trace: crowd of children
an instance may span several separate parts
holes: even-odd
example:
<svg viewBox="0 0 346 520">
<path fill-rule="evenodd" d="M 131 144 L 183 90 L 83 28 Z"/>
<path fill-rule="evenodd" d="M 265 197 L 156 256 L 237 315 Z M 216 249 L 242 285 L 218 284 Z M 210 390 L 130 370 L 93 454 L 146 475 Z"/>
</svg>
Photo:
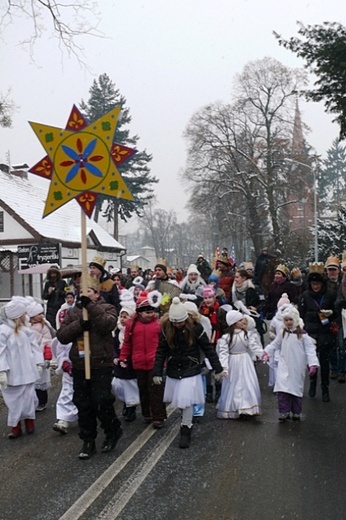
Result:
<svg viewBox="0 0 346 520">
<path fill-rule="evenodd" d="M 214 403 L 218 419 L 238 419 L 262 414 L 261 393 L 255 363 L 261 361 L 269 364 L 269 382 L 277 396 L 279 421 L 284 422 L 290 418 L 296 421 L 301 417 L 305 378 L 308 371 L 310 379 L 310 396 L 314 396 L 314 384 L 320 364 L 322 368 L 322 385 L 326 384 L 325 364 L 323 345 L 318 343 L 333 311 L 331 300 L 316 282 L 320 280 L 313 270 L 310 276 L 308 294 L 303 293 L 299 310 L 290 302 L 287 294 L 282 294 L 277 304 L 277 312 L 269 326 L 269 342 L 265 347 L 258 326 L 258 298 L 254 298 L 255 288 L 245 270 L 240 269 L 226 305 L 224 291 L 219 292 L 215 272 L 210 274 L 210 284 L 199 278 L 190 280 L 189 275 L 195 275 L 194 264 L 184 282 L 186 290 L 181 297 L 171 295 L 167 312 L 162 313 L 162 302 L 167 309 L 167 294 L 162 294 L 159 289 L 168 286 L 163 284 L 148 285 L 146 293 L 143 277 L 134 278 L 127 290 L 119 283 L 120 311 L 118 315 L 114 306 L 103 299 L 96 278 L 86 277 L 87 294 L 80 293 L 77 301 L 72 291 L 66 291 L 66 302 L 56 314 L 56 331 L 45 318 L 42 304 L 30 298 L 15 297 L 0 310 L 0 387 L 8 412 L 9 439 L 14 439 L 22 435 L 22 420 L 27 433 L 33 433 L 35 426 L 35 412 L 44 410 L 47 404 L 51 373 L 50 363 L 53 357 L 57 365 L 56 373 L 62 375 L 62 388 L 56 404 L 56 421 L 52 428 L 61 434 L 67 434 L 70 423 L 78 421 L 80 438 L 84 441 L 78 458 L 89 459 L 96 450 L 97 421 L 100 421 L 105 437 L 101 450 L 106 453 L 114 449 L 122 433 L 121 423 L 115 412 L 114 399 L 121 401 L 123 419 L 130 423 L 137 419 L 139 406 L 145 424 L 161 430 L 167 417 L 166 403 L 181 410 L 179 448 L 190 447 L 193 424 L 205 412 L 205 402 Z M 90 349 L 91 378 L 87 378 L 85 368 L 85 342 L 87 337 Z M 305 311 L 308 327 L 301 320 Z M 163 273 L 165 265 L 159 264 Z"/>
</svg>

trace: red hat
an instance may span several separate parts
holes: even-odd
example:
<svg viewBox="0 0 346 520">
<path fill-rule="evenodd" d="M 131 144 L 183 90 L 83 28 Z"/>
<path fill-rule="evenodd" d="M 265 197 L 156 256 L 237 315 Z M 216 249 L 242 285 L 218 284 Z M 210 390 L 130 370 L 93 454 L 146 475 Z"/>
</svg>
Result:
<svg viewBox="0 0 346 520">
<path fill-rule="evenodd" d="M 136 312 L 140 312 L 147 311 L 155 310 L 149 303 L 148 298 L 148 294 L 146 291 L 142 291 L 139 295 L 136 302 Z"/>
</svg>

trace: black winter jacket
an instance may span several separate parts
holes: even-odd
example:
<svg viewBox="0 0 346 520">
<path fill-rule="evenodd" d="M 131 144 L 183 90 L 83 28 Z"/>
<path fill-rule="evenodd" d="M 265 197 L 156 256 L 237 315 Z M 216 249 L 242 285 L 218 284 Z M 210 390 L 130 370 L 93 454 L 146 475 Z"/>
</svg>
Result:
<svg viewBox="0 0 346 520">
<path fill-rule="evenodd" d="M 203 362 L 201 350 L 210 363 L 216 373 L 222 372 L 222 367 L 219 361 L 218 357 L 203 328 L 199 323 L 195 323 L 194 330 L 195 341 L 192 345 L 188 345 L 185 339 L 185 334 L 184 329 L 175 329 L 174 345 L 173 348 L 169 347 L 163 328 L 161 334 L 160 340 L 156 355 L 153 376 L 162 376 L 164 364 L 167 362 L 166 375 L 174 379 L 180 379 L 197 375 L 201 373 L 201 363 Z"/>
<path fill-rule="evenodd" d="M 333 339 L 330 329 L 330 323 L 334 318 L 334 314 L 328 318 L 329 324 L 323 325 L 319 316 L 320 309 L 330 310 L 334 310 L 335 295 L 327 290 L 325 285 L 321 291 L 317 293 L 309 289 L 304 292 L 299 302 L 298 308 L 300 315 L 304 322 L 304 328 L 308 333 L 310 335 L 316 339 L 321 336 L 329 336 Z"/>
</svg>

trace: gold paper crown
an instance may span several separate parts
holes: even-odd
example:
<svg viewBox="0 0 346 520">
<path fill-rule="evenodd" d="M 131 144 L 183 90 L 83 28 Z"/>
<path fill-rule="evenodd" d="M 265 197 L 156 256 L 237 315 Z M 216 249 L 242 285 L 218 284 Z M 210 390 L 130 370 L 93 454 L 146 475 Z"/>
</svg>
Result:
<svg viewBox="0 0 346 520">
<path fill-rule="evenodd" d="M 323 262 L 312 262 L 314 263 L 309 263 L 308 270 L 309 268 L 309 274 L 316 273 L 323 275 L 324 273 L 324 266 Z"/>
<path fill-rule="evenodd" d="M 95 278 L 89 275 L 86 275 L 85 279 L 82 275 L 81 284 L 81 288 L 83 285 L 83 280 L 86 279 L 86 282 L 87 288 L 93 289 L 95 291 L 99 291 L 100 285 L 100 284 L 97 278 Z"/>
<path fill-rule="evenodd" d="M 342 254 L 342 259 L 341 266 L 342 268 L 346 267 L 346 252 L 345 250 Z"/>
<path fill-rule="evenodd" d="M 293 277 L 297 277 L 302 275 L 301 270 L 297 267 L 296 267 L 291 270 L 291 276 Z"/>
<path fill-rule="evenodd" d="M 283 273 L 286 276 L 288 276 L 289 272 L 289 269 L 283 264 L 279 264 L 275 269 L 275 271 L 279 271 Z"/>
<path fill-rule="evenodd" d="M 156 264 L 160 264 L 166 266 L 167 268 L 167 263 L 165 259 L 161 258 L 158 258 L 156 262 Z"/>
<path fill-rule="evenodd" d="M 96 255 L 91 262 L 91 264 L 97 264 L 103 267 L 103 269 L 106 263 L 106 259 L 101 255 Z"/>
<path fill-rule="evenodd" d="M 333 256 L 329 256 L 326 261 L 325 266 L 325 268 L 332 267 L 330 266 L 338 267 L 339 269 L 340 265 L 340 261 L 338 257 Z"/>
</svg>

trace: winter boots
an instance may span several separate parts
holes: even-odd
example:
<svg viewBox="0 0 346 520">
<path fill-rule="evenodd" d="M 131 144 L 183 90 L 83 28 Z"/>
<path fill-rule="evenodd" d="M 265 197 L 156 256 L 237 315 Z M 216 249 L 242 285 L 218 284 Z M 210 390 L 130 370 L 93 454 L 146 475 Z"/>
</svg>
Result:
<svg viewBox="0 0 346 520">
<path fill-rule="evenodd" d="M 192 426 L 191 428 L 185 425 L 182 425 L 180 428 L 180 435 L 179 448 L 186 449 L 184 448 L 189 448 L 191 440 L 191 434 Z"/>
<path fill-rule="evenodd" d="M 22 435 L 22 431 L 21 422 L 19 421 L 17 425 L 14 427 L 12 427 L 11 431 L 8 435 L 8 438 L 11 439 L 15 439 Z"/>
<path fill-rule="evenodd" d="M 101 450 L 103 453 L 107 453 L 112 451 L 115 447 L 118 441 L 124 432 L 120 426 L 119 429 L 115 432 L 111 434 L 107 434 L 102 445 Z"/>
<path fill-rule="evenodd" d="M 35 429 L 35 421 L 32 419 L 25 419 L 25 429 L 27 434 L 31 434 L 34 433 Z"/>
<path fill-rule="evenodd" d="M 125 416 L 124 415 L 124 420 L 127 422 L 132 422 L 136 420 L 136 406 L 131 406 L 133 407 L 127 407 L 127 412 Z"/>
<path fill-rule="evenodd" d="M 89 459 L 92 455 L 92 454 L 96 452 L 95 440 L 91 441 L 84 441 L 83 445 L 79 453 L 79 459 L 84 460 Z"/>
</svg>

